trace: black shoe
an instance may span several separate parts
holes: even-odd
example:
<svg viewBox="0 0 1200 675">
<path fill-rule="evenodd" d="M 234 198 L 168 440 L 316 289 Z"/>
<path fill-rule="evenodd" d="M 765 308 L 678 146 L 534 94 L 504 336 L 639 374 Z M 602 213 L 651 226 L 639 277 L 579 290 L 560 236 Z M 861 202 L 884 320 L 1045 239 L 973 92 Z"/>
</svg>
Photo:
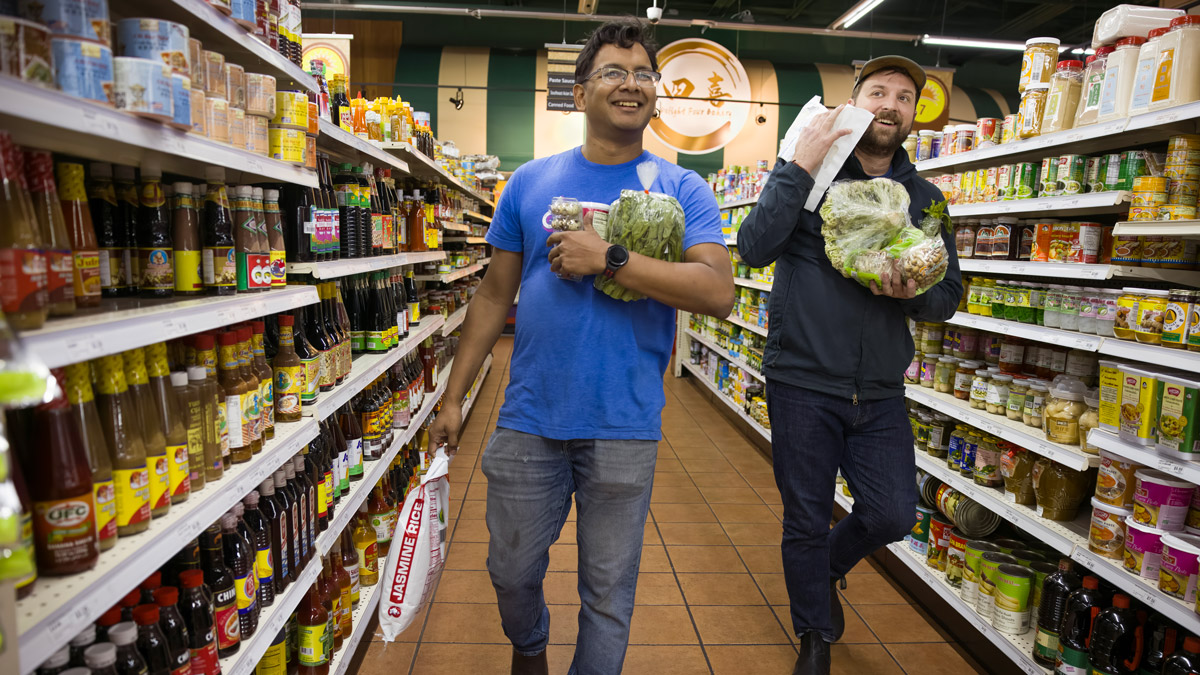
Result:
<svg viewBox="0 0 1200 675">
<path fill-rule="evenodd" d="M 829 645 L 818 632 L 812 631 L 802 635 L 799 647 L 799 654 L 794 667 L 792 675 L 830 675 L 830 650 Z"/>
<path fill-rule="evenodd" d="M 830 611 L 831 625 L 833 632 L 835 641 L 840 640 L 845 630 L 845 620 L 843 610 L 838 592 L 839 585 L 843 590 L 848 586 L 844 577 L 838 578 L 835 577 L 830 579 Z"/>
<path fill-rule="evenodd" d="M 548 665 L 546 651 L 544 650 L 540 653 L 534 656 L 523 656 L 514 649 L 512 654 L 511 671 L 511 675 L 548 675 Z"/>
</svg>

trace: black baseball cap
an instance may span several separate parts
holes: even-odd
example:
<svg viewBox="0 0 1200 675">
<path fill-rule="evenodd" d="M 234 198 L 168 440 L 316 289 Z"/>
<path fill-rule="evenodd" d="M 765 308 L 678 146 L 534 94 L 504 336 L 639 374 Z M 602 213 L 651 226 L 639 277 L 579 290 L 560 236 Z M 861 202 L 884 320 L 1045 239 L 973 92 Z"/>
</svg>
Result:
<svg viewBox="0 0 1200 675">
<path fill-rule="evenodd" d="M 887 68 L 898 68 L 906 72 L 915 83 L 918 96 L 923 88 L 927 78 L 924 69 L 914 61 L 905 57 L 897 55 L 886 55 L 871 60 L 863 65 L 854 86 L 859 86 L 870 75 Z"/>
</svg>

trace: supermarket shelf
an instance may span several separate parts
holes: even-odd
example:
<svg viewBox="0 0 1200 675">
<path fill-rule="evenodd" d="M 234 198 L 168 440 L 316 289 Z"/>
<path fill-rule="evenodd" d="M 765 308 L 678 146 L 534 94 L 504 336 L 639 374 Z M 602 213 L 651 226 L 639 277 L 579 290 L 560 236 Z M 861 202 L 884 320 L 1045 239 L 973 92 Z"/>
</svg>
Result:
<svg viewBox="0 0 1200 675">
<path fill-rule="evenodd" d="M 1042 277 L 1062 279 L 1105 280 L 1115 278 L 1124 278 L 1154 280 L 1181 284 L 1200 285 L 1200 272 L 1193 271 L 1104 264 L 1088 264 L 972 259 L 959 258 L 961 272 L 986 273 L 1014 276 Z M 1195 231 L 1200 236 L 1200 228 Z"/>
<path fill-rule="evenodd" d="M 393 255 L 364 258 L 353 258 L 322 262 L 296 263 L 289 263 L 287 267 L 288 274 L 310 274 L 319 279 L 332 279 L 357 274 L 445 259 L 446 251 L 429 251 L 427 252 L 403 253 Z"/>
<path fill-rule="evenodd" d="M 1200 464 L 1160 453 L 1152 446 L 1138 446 L 1125 442 L 1116 434 L 1096 428 L 1089 432 L 1088 443 L 1143 466 L 1151 467 L 1193 483 L 1200 484 Z"/>
<path fill-rule="evenodd" d="M 446 243 L 482 244 L 487 244 L 487 240 L 483 237 L 469 236 L 462 237 L 456 236 L 451 237 L 444 237 L 442 242 Z"/>
<path fill-rule="evenodd" d="M 409 334 L 397 347 L 383 354 L 360 354 L 354 358 L 351 372 L 341 385 L 319 395 L 315 405 L 305 411 L 305 415 L 321 420 L 331 415 L 403 357 L 417 348 L 423 340 L 429 337 L 443 325 L 444 319 L 440 314 L 420 320 L 418 324 L 410 327 Z"/>
<path fill-rule="evenodd" d="M 367 628 L 378 606 L 382 593 L 378 592 L 382 585 L 382 576 L 376 584 L 369 586 L 361 586 L 359 594 L 359 602 L 352 612 L 352 632 L 350 636 L 344 637 L 342 647 L 339 651 L 335 653 L 329 664 L 329 675 L 345 675 L 354 659 L 358 646 L 365 636 Z"/>
<path fill-rule="evenodd" d="M 1035 453 L 1049 458 L 1075 470 L 1082 470 L 1099 464 L 1099 458 L 1085 453 L 1077 447 L 1072 447 L 1047 441 L 1038 429 L 1009 420 L 1005 417 L 970 408 L 967 403 L 956 399 L 953 395 L 937 393 L 915 385 L 906 385 L 906 397 L 955 418 L 977 427 L 990 434 L 1014 443 Z"/>
<path fill-rule="evenodd" d="M 893 554 L 906 565 L 969 623 L 975 627 L 987 640 L 999 648 L 1022 671 L 1028 675 L 1046 675 L 1049 669 L 1044 669 L 1031 658 L 1036 631 L 1033 627 L 1027 633 L 1017 636 L 1002 633 L 995 628 L 961 598 L 958 591 L 945 580 L 945 574 L 927 567 L 924 559 L 909 548 L 906 542 L 902 541 L 887 545 Z"/>
<path fill-rule="evenodd" d="M 250 638 L 242 640 L 238 652 L 220 661 L 222 675 L 252 675 L 261 659 L 276 637 L 283 628 L 308 591 L 316 581 L 322 569 L 322 559 L 318 556 L 314 556 L 305 567 L 298 579 L 287 587 L 283 594 L 276 595 L 274 603 L 263 611 L 260 616 L 258 628 Z"/>
<path fill-rule="evenodd" d="M 96 566 L 86 572 L 67 576 L 38 578 L 33 594 L 17 603 L 17 625 L 19 633 L 21 674 L 29 673 L 120 599 L 197 536 L 316 436 L 319 426 L 311 419 L 296 423 L 277 424 L 275 438 L 249 462 L 232 466 L 219 481 L 207 485 L 184 502 L 172 506 L 167 516 L 153 520 L 148 532 L 119 538 L 114 548 L 102 553 Z"/>
<path fill-rule="evenodd" d="M 470 226 L 463 224 L 450 221 L 439 221 L 442 226 L 445 230 L 471 233 L 471 230 Z"/>
<path fill-rule="evenodd" d="M 1194 603 L 1188 603 L 1160 591 L 1155 580 L 1144 579 L 1125 570 L 1121 561 L 1102 557 L 1090 551 L 1085 542 L 1075 548 L 1072 558 L 1147 606 L 1179 624 L 1187 633 L 1194 634 L 1200 633 L 1200 617 L 1193 608 Z"/>
<path fill-rule="evenodd" d="M 849 513 L 853 510 L 853 498 L 846 496 L 842 491 L 843 483 L 839 483 L 835 486 L 834 499 L 835 503 Z"/>
<path fill-rule="evenodd" d="M 735 277 L 734 281 L 736 285 L 770 292 L 773 286 L 772 282 L 764 282 Z"/>
<path fill-rule="evenodd" d="M 485 267 L 489 265 L 492 259 L 490 256 L 485 258 L 480 259 L 477 264 L 481 267 Z"/>
<path fill-rule="evenodd" d="M 761 436 L 770 443 L 771 437 L 771 432 L 754 420 L 713 384 L 707 375 L 702 372 L 698 367 L 681 358 L 681 365 L 707 387 L 711 391 L 716 394 L 718 399 L 722 401 L 737 413 L 737 415 Z"/>
<path fill-rule="evenodd" d="M 321 118 L 319 122 L 320 133 L 317 137 L 317 147 L 334 157 L 353 164 L 369 163 L 373 165 L 400 171 L 405 174 L 410 174 L 408 163 L 392 154 L 384 151 L 375 145 L 354 135 L 328 120 Z"/>
<path fill-rule="evenodd" d="M 14 79 L 3 78 L 4 96 L 0 96 L 0 122 L 22 146 L 38 148 L 91 160 L 138 166 L 154 162 L 164 171 L 203 180 L 207 166 L 225 167 L 229 183 L 286 182 L 312 187 L 318 186 L 315 171 L 258 155 L 85 100 L 57 91 L 43 89 Z M 193 4 L 194 0 L 175 0 L 175 3 Z M 206 12 L 218 13 L 205 5 Z M 163 18 L 157 10 L 152 15 Z"/>
<path fill-rule="evenodd" d="M 486 195 L 467 186 L 453 176 L 435 161 L 415 149 L 412 145 L 402 142 L 390 142 L 378 144 L 382 149 L 397 155 L 409 164 L 411 174 L 419 178 L 434 179 L 444 184 L 458 189 L 494 209 L 494 204 Z"/>
<path fill-rule="evenodd" d="M 463 211 L 463 216 L 466 218 L 482 224 L 489 224 L 492 222 L 492 218 L 488 216 L 472 211 Z"/>
<path fill-rule="evenodd" d="M 1033 215 L 1054 212 L 1064 215 L 1086 215 L 1122 213 L 1127 211 L 1131 193 L 1123 191 L 1102 192 L 1018 200 L 953 205 L 949 207 L 951 217 L 991 216 L 1028 214 Z"/>
<path fill-rule="evenodd" d="M 1080 349 L 1093 352 L 1098 350 L 1105 339 L 1099 336 L 1023 323 L 974 315 L 959 311 L 945 323 L 973 328 L 1056 345 L 1073 349 Z"/>
<path fill-rule="evenodd" d="M 922 452 L 916 452 L 916 466 L 927 472 L 1011 523 L 1026 531 L 1064 555 L 1070 555 L 1078 544 L 1086 544 L 1087 534 L 1090 518 L 1090 509 L 1082 507 L 1077 522 L 1065 524 L 1040 517 L 1034 508 L 1013 503 L 1010 499 L 1010 494 L 999 488 L 981 486 L 947 467 L 945 461 Z"/>
<path fill-rule="evenodd" d="M 707 347 L 722 357 L 748 373 L 755 378 L 765 383 L 765 378 L 760 372 L 750 367 L 746 361 L 739 357 L 732 356 L 728 349 L 720 347 L 716 342 L 689 328 L 685 328 L 684 333 Z"/>
<path fill-rule="evenodd" d="M 1176 126 L 1165 130 L 1160 137 L 1164 139 L 1171 135 L 1181 133 L 1195 133 L 1197 126 L 1196 120 L 1200 118 L 1200 103 L 1189 103 L 1135 116 L 1129 119 L 1129 123 L 1125 128 L 1126 133 L 1137 130 L 1176 124 L 1180 122 L 1191 122 L 1185 126 Z"/>
<path fill-rule="evenodd" d="M 1144 344 L 1133 341 L 1114 338 L 1105 338 L 1099 349 L 1100 353 L 1112 356 L 1154 364 L 1160 366 L 1185 370 L 1193 373 L 1200 372 L 1200 352 L 1193 352 L 1181 349 L 1171 349 L 1155 345 Z"/>
<path fill-rule="evenodd" d="M 468 307 L 465 305 L 446 318 L 440 332 L 444 336 L 448 335 L 462 325 L 466 315 Z"/>
<path fill-rule="evenodd" d="M 747 329 L 765 337 L 767 336 L 767 328 L 755 325 L 741 319 L 741 318 L 731 314 L 731 315 L 724 320 Z"/>
<path fill-rule="evenodd" d="M 125 300 L 103 301 L 100 310 L 81 312 L 74 317 L 50 320 L 42 329 L 20 332 L 24 346 L 35 353 L 51 368 L 62 366 L 221 327 L 230 324 L 315 303 L 319 300 L 314 286 L 293 286 L 262 293 L 180 300 Z"/>
<path fill-rule="evenodd" d="M 476 272 L 482 271 L 484 262 L 480 262 L 445 274 L 427 275 L 414 275 L 414 280 L 419 281 L 449 283 L 467 276 Z M 490 259 L 484 259 L 490 262 Z"/>
<path fill-rule="evenodd" d="M 1114 235 L 1179 236 L 1193 238 L 1200 237 L 1200 220 L 1177 220 L 1175 221 L 1124 221 L 1116 223 L 1114 230 Z"/>
<path fill-rule="evenodd" d="M 756 204 L 758 200 L 757 195 L 756 197 L 723 203 L 719 205 L 720 210 L 725 210 L 737 208 L 745 206 L 752 206 Z"/>
</svg>

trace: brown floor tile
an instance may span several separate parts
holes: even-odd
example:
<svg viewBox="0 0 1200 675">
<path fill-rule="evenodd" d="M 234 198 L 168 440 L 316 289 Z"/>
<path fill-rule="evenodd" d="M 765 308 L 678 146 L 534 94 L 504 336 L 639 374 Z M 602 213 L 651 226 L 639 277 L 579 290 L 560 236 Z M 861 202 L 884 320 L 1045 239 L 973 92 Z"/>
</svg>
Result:
<svg viewBox="0 0 1200 675">
<path fill-rule="evenodd" d="M 754 545 L 779 546 L 782 540 L 782 525 L 778 520 L 771 523 L 751 523 L 729 522 L 723 523 L 722 526 L 732 542 L 736 545 L 756 546 Z"/>
<path fill-rule="evenodd" d="M 668 546 L 667 550 L 676 573 L 685 573 L 720 572 L 727 573 L 740 573 L 745 572 L 745 567 L 733 546 Z"/>
<path fill-rule="evenodd" d="M 503 632 L 499 613 L 496 604 L 473 604 L 439 603 L 435 602 L 431 608 L 422 638 L 423 643 L 435 642 L 439 643 L 510 644 Z"/>
<path fill-rule="evenodd" d="M 877 574 L 880 572 L 873 565 L 869 558 L 864 558 L 852 568 L 849 574 Z"/>
<path fill-rule="evenodd" d="M 472 481 L 463 497 L 464 500 L 487 500 L 487 495 L 488 485 L 485 483 L 479 483 Z"/>
<path fill-rule="evenodd" d="M 708 459 L 715 460 L 726 461 L 722 452 L 710 443 L 703 443 L 705 444 L 676 446 L 675 450 L 677 457 L 681 460 L 703 460 Z"/>
<path fill-rule="evenodd" d="M 858 604 L 855 609 L 879 639 L 885 643 L 943 642 L 947 640 L 935 627 L 912 606 L 905 604 L 874 605 Z"/>
<path fill-rule="evenodd" d="M 575 645 L 577 638 L 579 605 L 548 605 L 550 616 L 550 643 L 556 645 Z"/>
<path fill-rule="evenodd" d="M 668 573 L 651 573 L 643 571 L 639 574 L 636 592 L 636 605 L 684 605 L 684 598 L 680 591 L 679 585 L 674 574 Z"/>
<path fill-rule="evenodd" d="M 578 547 L 573 544 L 558 543 L 550 547 L 550 559 L 548 571 L 576 571 L 578 568 Z"/>
<path fill-rule="evenodd" d="M 787 633 L 783 630 L 771 609 L 765 605 L 752 606 L 694 606 L 690 607 L 698 631 L 705 644 L 790 644 Z"/>
<path fill-rule="evenodd" d="M 486 522 L 485 520 L 480 520 L 471 519 L 467 520 L 460 520 L 457 526 L 452 533 L 450 541 L 454 543 L 463 542 L 486 543 L 490 538 Z"/>
<path fill-rule="evenodd" d="M 684 468 L 691 474 L 708 473 L 714 473 L 727 474 L 735 472 L 732 465 L 722 457 L 704 457 L 702 458 L 684 458 L 680 460 Z"/>
<path fill-rule="evenodd" d="M 659 458 L 656 462 L 655 469 L 655 473 L 675 473 L 684 471 L 684 468 L 678 459 L 674 458 L 672 452 L 672 457 L 667 459 Z"/>
<path fill-rule="evenodd" d="M 784 508 L 782 504 L 768 504 L 768 506 L 771 510 L 781 521 L 784 517 Z"/>
<path fill-rule="evenodd" d="M 578 592 L 578 575 L 574 572 L 548 572 L 543 583 L 543 591 L 547 604 L 567 604 L 576 605 L 580 604 Z"/>
<path fill-rule="evenodd" d="M 737 550 L 751 573 L 783 573 L 782 553 L 779 546 L 737 546 Z"/>
<path fill-rule="evenodd" d="M 666 523 L 715 523 L 717 519 L 710 508 L 703 504 L 656 504 L 651 506 L 651 513 L 654 519 L 660 526 Z"/>
<path fill-rule="evenodd" d="M 698 644 L 697 635 L 686 607 L 682 606 L 648 606 L 642 605 L 636 607 L 632 618 L 629 643 L 647 645 L 667 645 Z"/>
<path fill-rule="evenodd" d="M 728 471 L 719 473 L 694 473 L 690 475 L 695 485 L 699 487 L 747 487 L 746 482 L 734 471 Z"/>
<path fill-rule="evenodd" d="M 627 650 L 623 672 L 632 675 L 646 674 L 661 675 L 692 675 L 709 672 L 703 649 L 698 646 L 631 645 Z"/>
<path fill-rule="evenodd" d="M 692 487 L 694 484 L 689 474 L 680 472 L 681 473 L 660 473 L 655 475 L 654 482 L 654 490 L 656 491 L 661 488 L 672 487 Z"/>
<path fill-rule="evenodd" d="M 659 545 L 663 543 L 657 524 L 650 520 L 644 527 L 644 532 L 643 545 Z"/>
<path fill-rule="evenodd" d="M 700 491 L 706 500 L 711 504 L 762 504 L 762 501 L 754 489 L 745 487 L 701 487 Z"/>
<path fill-rule="evenodd" d="M 723 523 L 766 523 L 779 525 L 780 520 L 767 506 L 760 504 L 713 504 L 712 509 L 718 519 Z"/>
<path fill-rule="evenodd" d="M 846 601 L 855 605 L 886 604 L 907 604 L 907 600 L 897 591 L 886 578 L 878 574 L 857 574 L 852 578 L 847 578 L 847 588 L 841 592 Z"/>
<path fill-rule="evenodd" d="M 441 644 L 421 644 L 417 653 L 412 672 L 422 675 L 460 675 L 465 672 L 474 675 L 507 675 L 510 671 L 511 645 Z"/>
<path fill-rule="evenodd" d="M 945 643 L 931 643 L 929 644 L 903 644 L 885 645 L 888 650 L 906 673 L 919 673 L 923 675 L 958 675 L 969 672 L 974 669 L 959 653 L 953 645 Z"/>
<path fill-rule="evenodd" d="M 727 545 L 731 542 L 725 531 L 719 523 L 691 522 L 678 522 L 676 523 L 659 523 L 658 527 L 661 533 L 663 543 L 669 545 L 711 545 L 716 546 Z"/>
<path fill-rule="evenodd" d="M 651 503 L 704 503 L 704 499 L 700 492 L 697 488 L 689 486 L 683 486 L 673 487 L 665 486 L 663 487 L 654 487 L 652 494 Z"/>
<path fill-rule="evenodd" d="M 448 550 L 445 570 L 486 570 L 486 563 L 488 552 L 488 544 L 482 543 L 454 542 Z"/>
<path fill-rule="evenodd" d="M 754 488 L 763 502 L 769 505 L 782 505 L 782 499 L 778 490 L 778 489 L 773 486 L 768 488 Z"/>
<path fill-rule="evenodd" d="M 783 573 L 760 573 L 752 575 L 765 596 L 769 605 L 779 605 L 788 604 L 789 598 Z"/>
<path fill-rule="evenodd" d="M 753 487 L 768 487 L 772 488 L 776 487 L 776 479 L 772 470 L 757 472 L 740 472 L 740 475 L 745 479 L 747 483 Z"/>
<path fill-rule="evenodd" d="M 668 573 L 672 571 L 671 564 L 664 547 L 660 545 L 655 545 L 651 546 L 643 546 L 641 555 L 640 570 L 643 573 Z"/>
<path fill-rule="evenodd" d="M 460 520 L 474 519 L 483 520 L 486 516 L 486 501 L 464 501 L 459 515 Z"/>
<path fill-rule="evenodd" d="M 742 646 L 723 645 L 705 647 L 714 675 L 779 675 L 791 672 L 797 657 L 796 649 L 788 645 L 764 645 Z"/>
<path fill-rule="evenodd" d="M 742 449 L 744 450 L 733 452 L 726 451 L 726 456 L 730 463 L 740 471 L 747 472 L 757 472 L 772 471 L 772 464 L 756 450 L 752 449 Z"/>
<path fill-rule="evenodd" d="M 845 632 L 837 644 L 878 644 L 878 639 L 854 610 L 844 604 Z M 790 614 L 790 605 L 777 605 L 771 606 L 794 644 L 799 644 L 799 640 L 793 633 L 793 627 Z"/>
<path fill-rule="evenodd" d="M 363 651 L 362 644 L 366 643 L 365 654 L 357 670 L 355 675 L 394 675 L 405 674 L 409 672 L 417 645 L 413 643 L 385 643 L 381 641 L 360 642 L 359 652 Z"/>
<path fill-rule="evenodd" d="M 487 571 L 470 571 L 444 570 L 442 575 L 434 598 L 435 602 L 460 603 L 484 603 L 495 604 L 496 596 Z"/>
<path fill-rule="evenodd" d="M 748 605 L 765 604 L 758 587 L 748 574 L 693 574 L 689 573 L 678 575 L 688 606 L 707 605 Z"/>
<path fill-rule="evenodd" d="M 901 675 L 903 672 L 883 646 L 875 644 L 833 644 L 831 648 L 831 674 L 836 675 L 862 675 L 866 673 L 873 675 L 888 675 L 892 674 Z M 917 673 L 922 671 L 913 671 Z"/>
<path fill-rule="evenodd" d="M 555 543 L 570 544 L 576 543 L 577 527 L 576 523 L 572 521 L 564 523 L 562 528 L 559 533 L 559 536 Z"/>
</svg>

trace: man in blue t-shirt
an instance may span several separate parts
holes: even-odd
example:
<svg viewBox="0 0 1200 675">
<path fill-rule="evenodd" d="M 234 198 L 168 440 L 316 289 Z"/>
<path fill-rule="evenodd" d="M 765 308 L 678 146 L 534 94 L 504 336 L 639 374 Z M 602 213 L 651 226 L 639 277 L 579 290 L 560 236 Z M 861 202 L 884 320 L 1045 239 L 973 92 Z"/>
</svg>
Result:
<svg viewBox="0 0 1200 675">
<path fill-rule="evenodd" d="M 460 402 L 502 330 L 519 287 L 521 292 L 509 383 L 496 427 L 481 460 L 488 481 L 487 520 L 490 536 L 488 567 L 497 596 L 504 631 L 513 644 L 512 673 L 546 673 L 549 617 L 542 590 L 551 545 L 556 541 L 574 500 L 577 506 L 579 627 L 571 673 L 618 674 L 621 670 L 626 649 L 665 399 L 662 378 L 672 351 L 675 308 L 724 318 L 736 300 L 731 268 L 721 233 L 717 203 L 701 177 L 643 151 L 643 133 L 656 107 L 657 64 L 653 46 L 639 21 L 607 23 L 595 31 L 577 57 L 575 105 L 587 118 L 584 146 L 519 167 L 505 189 L 486 239 L 496 249 L 489 270 L 470 304 L 442 409 L 430 431 L 431 447 L 444 442 L 455 449 L 462 415 Z M 604 242 L 593 230 L 554 233 L 549 226 L 551 200 L 558 196 L 609 204 L 625 189 L 641 189 L 636 166 L 653 161 L 659 173 L 650 189 L 677 198 L 685 213 L 684 262 L 670 264 Z M 593 289 L 594 276 L 603 274 L 649 299 L 623 303 Z M 583 276 L 582 281 L 561 280 L 557 274 Z"/>
</svg>

